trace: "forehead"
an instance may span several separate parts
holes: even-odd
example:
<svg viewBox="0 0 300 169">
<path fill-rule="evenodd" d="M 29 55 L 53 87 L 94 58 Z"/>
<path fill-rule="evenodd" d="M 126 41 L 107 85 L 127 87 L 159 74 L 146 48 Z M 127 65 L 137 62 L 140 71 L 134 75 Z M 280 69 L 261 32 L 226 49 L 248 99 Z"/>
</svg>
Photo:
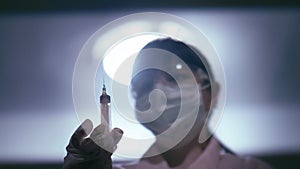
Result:
<svg viewBox="0 0 300 169">
<path fill-rule="evenodd" d="M 181 66 L 177 65 L 174 66 L 175 68 L 172 70 L 172 74 L 171 72 L 167 72 L 162 70 L 154 69 L 144 71 L 139 74 L 136 82 L 140 84 L 138 85 L 143 85 L 147 86 L 152 85 L 156 83 L 162 83 L 168 85 L 179 85 L 179 83 L 184 84 L 191 84 L 196 83 L 201 84 L 209 82 L 209 80 L 208 75 L 204 74 L 206 73 L 199 68 L 197 69 L 189 69 L 189 70 L 177 68 Z"/>
</svg>

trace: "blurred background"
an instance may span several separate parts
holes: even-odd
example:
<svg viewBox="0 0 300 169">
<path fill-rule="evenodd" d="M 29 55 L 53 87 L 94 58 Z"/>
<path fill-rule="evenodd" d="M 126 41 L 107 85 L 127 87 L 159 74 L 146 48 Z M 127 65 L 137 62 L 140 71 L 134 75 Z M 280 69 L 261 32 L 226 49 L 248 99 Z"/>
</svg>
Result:
<svg viewBox="0 0 300 169">
<path fill-rule="evenodd" d="M 300 150 L 300 91 L 300 9 L 300 3 L 289 0 L 283 2 L 266 0 L 262 1 L 254 0 L 239 1 L 235 0 L 168 1 L 152 2 L 147 0 L 121 1 L 94 0 L 90 1 L 48 0 L 41 1 L 37 0 L 12 0 L 8 2 L 0 1 L 0 136 L 0 168 L 61 168 L 66 153 L 65 149 L 70 137 L 79 124 L 73 105 L 72 96 L 72 75 L 77 56 L 84 44 L 93 33 L 107 23 L 125 15 L 140 12 L 164 12 L 179 16 L 192 23 L 204 33 L 214 46 L 223 64 L 226 76 L 227 86 L 227 98 L 223 118 L 217 131 L 216 135 L 223 144 L 237 154 L 246 155 L 252 155 L 263 159 L 276 168 L 299 168 Z"/>
</svg>

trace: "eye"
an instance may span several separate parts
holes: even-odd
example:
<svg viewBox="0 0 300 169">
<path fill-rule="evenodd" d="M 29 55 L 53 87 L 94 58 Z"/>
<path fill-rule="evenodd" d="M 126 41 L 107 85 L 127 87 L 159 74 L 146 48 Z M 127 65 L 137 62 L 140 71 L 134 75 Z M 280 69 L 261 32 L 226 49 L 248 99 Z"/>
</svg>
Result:
<svg viewBox="0 0 300 169">
<path fill-rule="evenodd" d="M 176 81 L 171 75 L 164 72 L 161 72 L 159 75 L 159 81 L 161 81 L 163 83 L 167 84 L 172 83 L 176 83 Z"/>
<path fill-rule="evenodd" d="M 169 76 L 165 76 L 165 80 L 168 82 L 176 83 L 176 80 L 172 77 L 168 75 Z"/>
</svg>

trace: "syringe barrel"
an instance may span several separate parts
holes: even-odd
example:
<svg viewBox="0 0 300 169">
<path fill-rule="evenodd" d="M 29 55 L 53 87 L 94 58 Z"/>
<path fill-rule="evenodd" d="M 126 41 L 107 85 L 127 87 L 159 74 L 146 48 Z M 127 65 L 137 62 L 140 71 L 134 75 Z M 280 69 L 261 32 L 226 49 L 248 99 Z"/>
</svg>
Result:
<svg viewBox="0 0 300 169">
<path fill-rule="evenodd" d="M 110 96 L 106 94 L 102 94 L 100 97 L 101 111 L 101 124 L 105 124 L 108 128 L 110 131 L 111 127 L 111 123 L 110 110 L 111 112 L 110 107 Z"/>
</svg>

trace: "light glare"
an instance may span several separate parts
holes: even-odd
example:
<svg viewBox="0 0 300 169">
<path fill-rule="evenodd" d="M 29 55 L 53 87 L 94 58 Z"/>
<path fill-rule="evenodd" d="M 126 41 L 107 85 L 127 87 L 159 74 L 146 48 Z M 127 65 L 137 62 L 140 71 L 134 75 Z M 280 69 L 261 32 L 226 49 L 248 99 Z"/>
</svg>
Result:
<svg viewBox="0 0 300 169">
<path fill-rule="evenodd" d="M 140 35 L 131 37 L 120 42 L 109 50 L 105 55 L 103 62 L 103 64 L 104 70 L 109 77 L 123 84 L 124 84 L 128 85 L 130 81 L 132 73 L 132 69 L 128 69 L 127 68 L 127 72 L 123 72 L 123 74 L 122 79 L 115 77 L 115 74 L 122 63 L 124 63 L 129 57 L 133 57 L 135 58 L 139 51 L 148 43 L 154 40 L 163 37 L 160 35 L 151 34 L 147 34 L 145 35 Z M 134 59 L 132 59 L 132 60 L 127 66 L 130 68 L 132 68 Z"/>
</svg>

